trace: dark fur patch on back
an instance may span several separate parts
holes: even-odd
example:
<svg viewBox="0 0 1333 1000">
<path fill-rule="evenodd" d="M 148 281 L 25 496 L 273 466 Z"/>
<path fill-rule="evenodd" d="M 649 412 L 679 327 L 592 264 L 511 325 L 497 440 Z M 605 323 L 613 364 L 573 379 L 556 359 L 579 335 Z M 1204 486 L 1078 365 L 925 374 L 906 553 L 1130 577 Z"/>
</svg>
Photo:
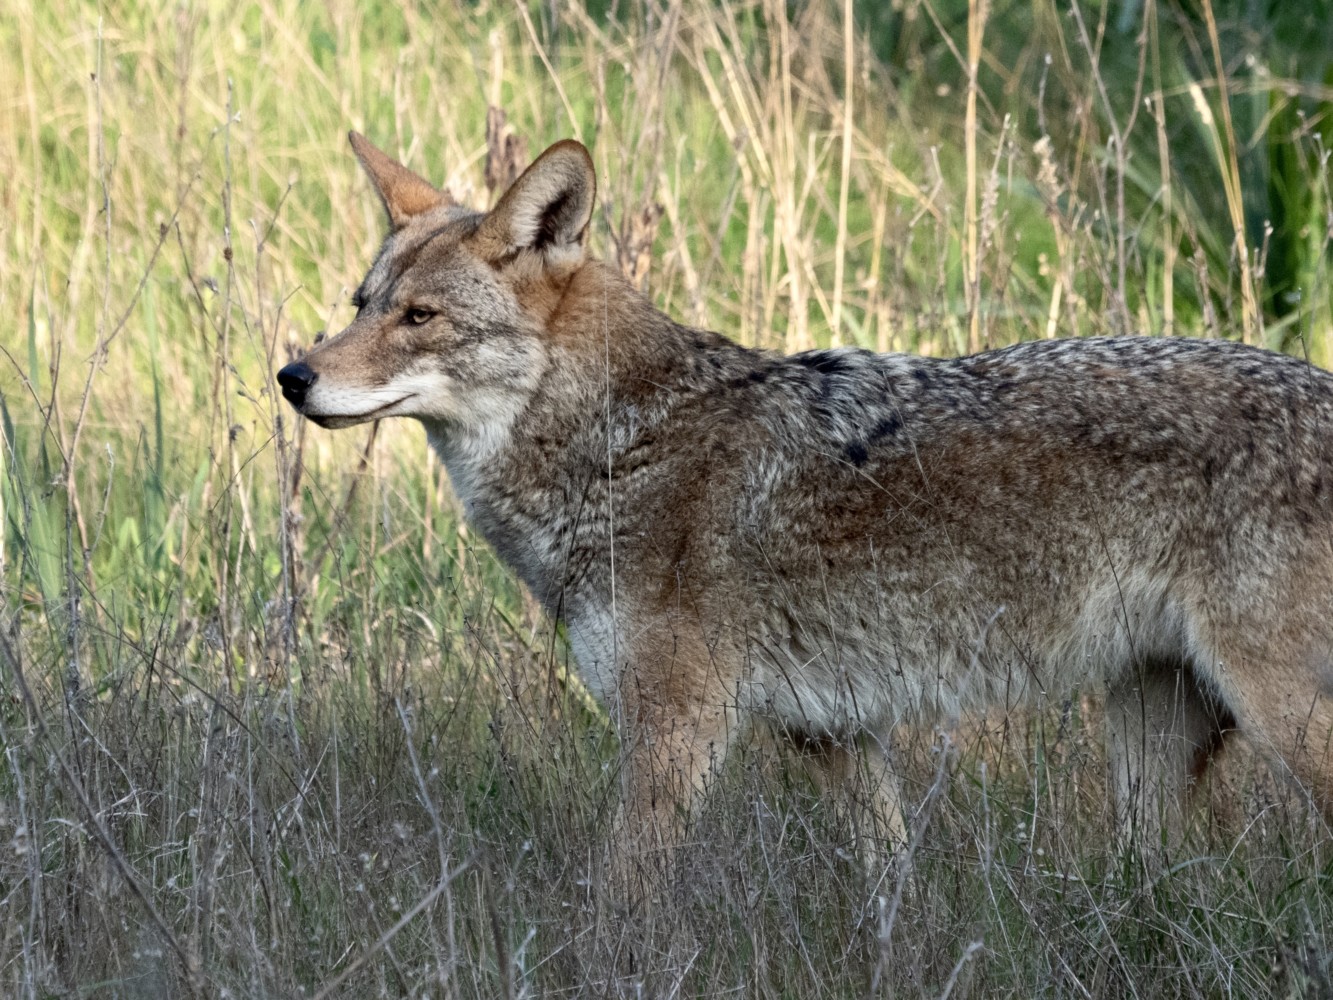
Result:
<svg viewBox="0 0 1333 1000">
<path fill-rule="evenodd" d="M 878 422 L 869 435 L 869 443 L 874 443 L 896 434 L 902 426 L 902 421 L 895 413 Z"/>
<path fill-rule="evenodd" d="M 789 360 L 794 363 L 823 374 L 837 374 L 854 370 L 854 366 L 843 353 L 827 350 L 818 350 L 801 353 L 791 356 Z"/>
</svg>

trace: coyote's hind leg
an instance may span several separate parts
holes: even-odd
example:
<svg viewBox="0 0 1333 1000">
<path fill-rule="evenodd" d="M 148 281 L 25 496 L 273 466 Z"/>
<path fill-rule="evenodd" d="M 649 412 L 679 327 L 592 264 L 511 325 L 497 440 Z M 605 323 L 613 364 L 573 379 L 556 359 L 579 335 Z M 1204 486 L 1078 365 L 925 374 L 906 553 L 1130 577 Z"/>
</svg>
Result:
<svg viewBox="0 0 1333 1000">
<path fill-rule="evenodd" d="M 1110 787 L 1121 837 L 1134 836 L 1145 850 L 1153 851 L 1160 847 L 1164 831 L 1176 836 L 1183 831 L 1190 791 L 1236 724 L 1229 709 L 1199 680 L 1191 666 L 1167 661 L 1148 661 L 1113 681 L 1108 687 L 1106 709 Z"/>
<path fill-rule="evenodd" d="M 1227 645 L 1220 660 L 1228 685 L 1234 690 L 1240 724 L 1250 743 L 1268 756 L 1277 773 L 1296 780 L 1329 822 L 1333 824 L 1333 641 L 1321 634 L 1326 622 L 1327 609 L 1319 607 L 1303 609 L 1296 603 L 1285 634 L 1265 635 L 1249 643 L 1234 640 Z"/>
</svg>

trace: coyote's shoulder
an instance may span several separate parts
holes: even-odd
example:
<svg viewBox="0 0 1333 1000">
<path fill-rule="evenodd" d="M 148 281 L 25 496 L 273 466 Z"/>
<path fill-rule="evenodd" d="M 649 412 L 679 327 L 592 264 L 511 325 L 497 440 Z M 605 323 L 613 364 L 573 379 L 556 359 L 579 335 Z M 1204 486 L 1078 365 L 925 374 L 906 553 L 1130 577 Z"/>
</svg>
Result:
<svg viewBox="0 0 1333 1000">
<path fill-rule="evenodd" d="M 897 722 L 946 718 L 966 709 L 1066 696 L 1077 685 L 1106 685 L 1113 789 L 1122 820 L 1148 822 L 1179 808 L 1194 777 L 1231 730 L 1249 730 L 1326 805 L 1333 793 L 1333 377 L 1298 360 L 1227 342 L 1139 337 L 1035 342 L 940 361 L 845 348 L 779 356 L 675 323 L 584 250 L 596 183 L 588 151 L 569 141 L 550 148 L 486 214 L 466 210 L 355 135 L 352 142 L 388 211 L 393 230 L 357 295 L 358 319 L 278 375 L 285 395 L 310 419 L 334 427 L 397 414 L 421 420 L 474 524 L 555 616 L 563 619 L 582 674 L 625 727 L 625 850 L 680 836 L 681 812 L 752 718 L 849 754 L 868 740 L 882 776 L 879 818 L 900 831 L 885 755 Z"/>
</svg>

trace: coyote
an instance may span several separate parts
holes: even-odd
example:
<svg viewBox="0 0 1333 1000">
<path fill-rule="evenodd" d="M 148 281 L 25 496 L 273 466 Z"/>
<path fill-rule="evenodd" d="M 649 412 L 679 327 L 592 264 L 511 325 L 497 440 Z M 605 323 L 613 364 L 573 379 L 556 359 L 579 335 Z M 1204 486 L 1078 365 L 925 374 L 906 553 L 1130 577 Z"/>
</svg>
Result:
<svg viewBox="0 0 1333 1000">
<path fill-rule="evenodd" d="M 872 776 L 871 814 L 885 843 L 902 837 L 903 819 L 888 753 L 896 724 L 949 720 L 970 709 L 1051 701 L 1093 683 L 1106 687 L 1111 792 L 1120 824 L 1150 839 L 1178 819 L 1190 787 L 1230 733 L 1242 730 L 1327 811 L 1333 788 L 1333 376 L 1292 358 L 1229 342 L 1135 337 L 1031 342 L 947 361 L 839 347 L 784 356 L 676 323 L 585 249 L 596 189 L 591 157 L 577 141 L 558 141 L 524 172 L 489 212 L 470 211 L 353 132 L 350 142 L 386 209 L 392 229 L 356 296 L 353 324 L 277 374 L 284 395 L 304 417 L 331 429 L 398 415 L 420 420 L 471 521 L 550 613 L 564 623 L 581 678 L 618 721 L 624 745 L 623 796 L 613 844 L 621 861 L 679 845 L 691 805 L 753 721 L 819 749 L 818 766 L 829 781 Z"/>
</svg>

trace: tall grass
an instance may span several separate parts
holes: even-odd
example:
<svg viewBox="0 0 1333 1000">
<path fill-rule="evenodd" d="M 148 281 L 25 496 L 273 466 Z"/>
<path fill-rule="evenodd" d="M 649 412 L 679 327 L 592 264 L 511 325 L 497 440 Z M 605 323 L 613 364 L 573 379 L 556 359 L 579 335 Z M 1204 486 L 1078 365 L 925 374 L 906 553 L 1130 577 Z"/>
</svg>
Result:
<svg viewBox="0 0 1333 1000">
<path fill-rule="evenodd" d="M 574 681 L 562 639 L 467 528 L 419 433 L 406 424 L 331 435 L 298 423 L 275 395 L 271 373 L 322 331 L 339 329 L 383 223 L 342 137 L 353 126 L 474 205 L 488 204 L 510 158 L 570 134 L 591 146 L 602 186 L 592 242 L 675 316 L 786 350 L 833 342 L 942 354 L 1029 338 L 1135 332 L 1235 337 L 1330 361 L 1330 19 L 1292 5 L 1262 15 L 1242 3 L 1008 4 L 955 0 L 796 5 L 770 0 L 441 5 L 258 2 L 104 5 L 18 0 L 0 24 L 0 299 L 10 323 L 0 327 L 0 993 L 16 996 L 1182 996 L 1333 996 L 1328 833 L 1240 755 L 1172 864 L 1152 877 L 1107 842 L 1094 702 L 1057 705 L 1027 717 L 974 719 L 947 734 L 905 733 L 902 759 L 916 814 L 911 862 L 869 888 L 852 855 L 853 833 L 781 748 L 756 747 L 724 775 L 665 900 L 629 914 L 587 877 L 614 802 L 615 734 Z"/>
</svg>

